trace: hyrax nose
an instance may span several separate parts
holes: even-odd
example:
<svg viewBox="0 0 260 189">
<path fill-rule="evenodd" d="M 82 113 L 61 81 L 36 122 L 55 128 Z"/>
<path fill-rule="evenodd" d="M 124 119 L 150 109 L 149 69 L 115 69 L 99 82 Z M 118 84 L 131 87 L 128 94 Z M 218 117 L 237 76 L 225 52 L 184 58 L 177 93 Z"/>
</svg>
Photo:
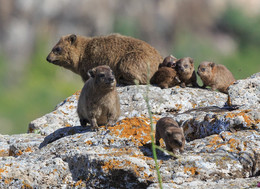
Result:
<svg viewBox="0 0 260 189">
<path fill-rule="evenodd" d="M 181 147 L 182 146 L 182 142 L 180 140 L 179 142 L 178 140 L 177 145 Z"/>
</svg>

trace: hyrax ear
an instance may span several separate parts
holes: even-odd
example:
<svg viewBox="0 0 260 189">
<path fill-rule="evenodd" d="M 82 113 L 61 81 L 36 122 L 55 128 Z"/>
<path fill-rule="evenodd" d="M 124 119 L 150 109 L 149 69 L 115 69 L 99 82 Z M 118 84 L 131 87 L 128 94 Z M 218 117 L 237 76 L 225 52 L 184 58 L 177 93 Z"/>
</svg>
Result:
<svg viewBox="0 0 260 189">
<path fill-rule="evenodd" d="M 91 68 L 88 72 L 88 76 L 94 78 L 96 73 L 96 69 L 94 67 L 92 70 Z"/>
<path fill-rule="evenodd" d="M 193 58 L 190 58 L 189 56 L 189 60 L 192 65 L 194 62 Z"/>
<path fill-rule="evenodd" d="M 214 62 L 210 62 L 210 66 L 213 68 L 215 65 L 215 63 Z"/>
<path fill-rule="evenodd" d="M 71 34 L 68 39 L 72 46 L 76 41 L 77 39 L 77 37 L 75 34 Z"/>
</svg>

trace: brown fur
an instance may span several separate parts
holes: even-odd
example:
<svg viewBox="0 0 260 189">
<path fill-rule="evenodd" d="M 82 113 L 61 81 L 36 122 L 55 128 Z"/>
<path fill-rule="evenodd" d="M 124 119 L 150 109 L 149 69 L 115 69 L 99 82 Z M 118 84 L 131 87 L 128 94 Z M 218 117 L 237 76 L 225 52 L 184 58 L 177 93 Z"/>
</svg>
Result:
<svg viewBox="0 0 260 189">
<path fill-rule="evenodd" d="M 176 58 L 172 55 L 168 55 L 170 56 L 165 57 L 163 61 L 159 66 L 159 68 L 164 67 L 173 67 L 173 69 L 176 65 L 177 58 Z"/>
<path fill-rule="evenodd" d="M 185 139 L 182 127 L 179 127 L 178 123 L 171 118 L 169 117 L 164 117 L 159 120 L 156 125 L 156 136 L 155 134 L 156 141 L 156 145 L 160 145 L 159 141 L 162 137 L 164 141 L 166 146 L 166 148 L 167 150 L 172 152 L 174 153 L 179 149 L 180 152 L 183 152 L 184 150 L 185 143 Z"/>
<path fill-rule="evenodd" d="M 232 83 L 236 81 L 232 74 L 225 66 L 220 64 L 216 64 L 212 62 L 205 61 L 201 63 L 198 68 L 198 72 L 197 72 L 203 82 L 203 84 L 202 88 L 206 88 L 206 86 L 210 86 L 211 88 L 211 90 L 217 90 L 217 89 L 221 92 L 226 93 L 228 92 L 228 88 Z"/>
<path fill-rule="evenodd" d="M 135 84 L 135 80 L 141 84 L 146 84 L 148 79 L 157 71 L 159 64 L 162 60 L 161 55 L 151 46 L 147 43 L 138 39 L 117 34 L 107 35 L 109 36 L 88 37 L 80 36 L 72 34 L 73 35 L 62 36 L 58 43 L 53 48 L 46 60 L 57 65 L 62 66 L 80 75 L 84 82 L 89 78 L 87 73 L 89 69 L 105 64 L 109 66 L 114 72 L 118 83 L 123 84 Z M 150 76 L 147 78 L 149 64 Z"/>
<path fill-rule="evenodd" d="M 197 81 L 196 72 L 195 74 L 193 59 L 189 57 L 184 57 L 186 58 L 179 59 L 176 63 L 176 67 L 178 74 L 178 76 L 181 81 L 181 87 L 185 87 L 190 84 L 194 87 L 199 87 L 198 83 L 197 85 Z"/>
<path fill-rule="evenodd" d="M 87 122 L 91 124 L 91 128 L 94 130 L 98 130 L 98 125 L 111 125 L 116 122 L 120 115 L 120 108 L 119 97 L 116 88 L 116 81 L 112 71 L 109 66 L 103 65 L 105 66 L 100 66 L 96 67 L 89 71 L 90 79 L 87 80 L 82 90 L 79 98 L 77 112 L 80 119 L 81 126 L 86 126 Z"/>
<path fill-rule="evenodd" d="M 173 68 L 169 67 L 160 67 L 156 73 L 155 71 L 155 73 L 151 79 L 151 84 L 157 84 L 160 88 L 164 89 L 165 88 L 169 88 L 178 85 L 180 82 L 179 77 L 178 79 L 177 73 Z"/>
</svg>

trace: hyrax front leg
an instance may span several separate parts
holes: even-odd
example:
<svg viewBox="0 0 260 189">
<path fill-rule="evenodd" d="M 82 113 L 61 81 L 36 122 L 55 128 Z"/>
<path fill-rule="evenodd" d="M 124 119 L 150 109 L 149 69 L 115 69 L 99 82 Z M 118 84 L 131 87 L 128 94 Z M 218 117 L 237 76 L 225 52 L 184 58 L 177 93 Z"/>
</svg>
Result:
<svg viewBox="0 0 260 189">
<path fill-rule="evenodd" d="M 92 118 L 90 122 L 91 128 L 93 131 L 98 131 L 98 126 L 96 118 Z"/>
</svg>

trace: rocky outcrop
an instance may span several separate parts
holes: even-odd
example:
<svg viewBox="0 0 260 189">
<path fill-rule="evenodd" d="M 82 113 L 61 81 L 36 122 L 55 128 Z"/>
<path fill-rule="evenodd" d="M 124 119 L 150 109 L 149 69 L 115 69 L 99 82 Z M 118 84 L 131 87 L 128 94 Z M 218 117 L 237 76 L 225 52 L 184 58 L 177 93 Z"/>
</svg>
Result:
<svg viewBox="0 0 260 189">
<path fill-rule="evenodd" d="M 88 127 L 84 128 L 80 126 L 76 111 L 77 102 L 79 95 L 79 91 L 69 97 L 57 106 L 54 111 L 29 123 L 28 134 L 15 135 L 9 136 L 0 134 L 0 188 L 12 187 L 17 188 L 47 188 L 48 186 L 60 188 L 74 187 L 99 188 L 158 188 L 156 171 L 151 149 L 151 135 L 150 119 L 145 100 L 147 93 L 153 116 L 152 123 L 155 124 L 158 119 L 165 116 L 172 116 L 184 129 L 187 142 L 184 154 L 178 154 L 177 160 L 165 152 L 157 150 L 158 161 L 164 188 L 249 188 L 256 187 L 260 179 L 260 109 L 259 105 L 260 97 L 260 74 L 258 73 L 247 79 L 238 81 L 231 86 L 228 95 L 222 93 L 199 89 L 174 87 L 169 89 L 163 89 L 153 86 L 134 86 L 118 87 L 122 114 L 118 122 L 107 130 L 103 127 L 97 132 L 92 132 Z M 163 140 L 160 147 L 164 147 Z"/>
</svg>

